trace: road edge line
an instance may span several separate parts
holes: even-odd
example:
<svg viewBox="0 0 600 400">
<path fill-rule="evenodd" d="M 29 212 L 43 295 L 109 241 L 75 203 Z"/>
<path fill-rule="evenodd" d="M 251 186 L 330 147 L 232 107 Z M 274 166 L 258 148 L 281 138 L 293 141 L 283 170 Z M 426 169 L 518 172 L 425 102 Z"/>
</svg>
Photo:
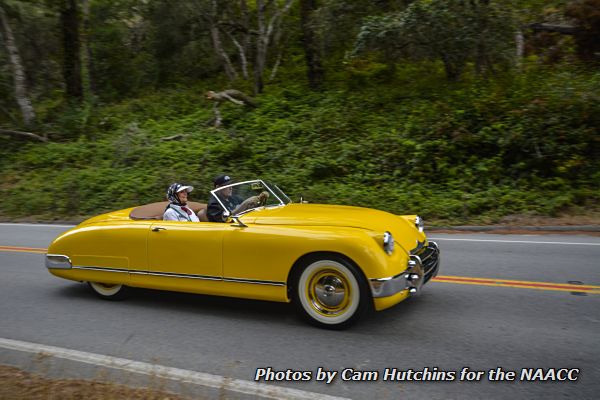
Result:
<svg viewBox="0 0 600 400">
<path fill-rule="evenodd" d="M 258 397 L 273 399 L 282 399 L 311 400 L 317 398 L 327 400 L 349 400 L 346 398 L 327 395 L 321 393 L 285 388 L 277 386 L 205 373 L 127 359 L 52 346 L 4 338 L 0 338 L 0 348 L 17 351 L 46 355 L 77 362 L 115 369 L 182 382 L 215 389 L 225 390 Z"/>
</svg>

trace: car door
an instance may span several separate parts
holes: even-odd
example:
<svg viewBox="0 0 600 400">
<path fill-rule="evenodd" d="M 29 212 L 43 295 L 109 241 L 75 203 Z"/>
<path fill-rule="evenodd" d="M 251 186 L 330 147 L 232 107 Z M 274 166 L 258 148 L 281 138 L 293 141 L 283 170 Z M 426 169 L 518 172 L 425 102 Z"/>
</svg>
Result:
<svg viewBox="0 0 600 400">
<path fill-rule="evenodd" d="M 230 225 L 224 236 L 223 243 L 223 274 L 225 283 L 232 287 L 235 285 L 238 295 L 251 298 L 279 301 L 286 299 L 286 282 L 288 273 L 293 263 L 305 250 L 295 236 L 298 232 L 293 232 L 287 227 L 256 225 L 250 223 L 243 227 Z"/>
<path fill-rule="evenodd" d="M 207 292 L 203 289 L 222 281 L 222 241 L 225 224 L 202 222 L 157 221 L 153 223 L 148 232 L 147 249 L 148 258 L 146 271 L 133 272 L 131 279 L 139 285 L 175 290 Z"/>
</svg>

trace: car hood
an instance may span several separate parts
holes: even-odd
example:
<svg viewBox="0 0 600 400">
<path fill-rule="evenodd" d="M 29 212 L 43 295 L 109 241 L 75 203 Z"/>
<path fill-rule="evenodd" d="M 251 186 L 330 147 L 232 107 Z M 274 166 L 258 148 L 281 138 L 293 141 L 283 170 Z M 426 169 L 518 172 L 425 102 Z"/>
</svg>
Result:
<svg viewBox="0 0 600 400">
<path fill-rule="evenodd" d="M 386 231 L 391 232 L 396 240 L 404 249 L 408 251 L 416 247 L 416 241 L 422 242 L 426 239 L 424 233 L 415 228 L 414 221 L 416 216 L 412 215 L 400 216 L 378 210 L 366 208 L 347 206 L 312 204 L 290 204 L 280 207 L 259 209 L 241 217 L 245 223 L 252 223 L 262 225 L 278 225 L 351 227 L 369 230 L 381 235 Z"/>
</svg>

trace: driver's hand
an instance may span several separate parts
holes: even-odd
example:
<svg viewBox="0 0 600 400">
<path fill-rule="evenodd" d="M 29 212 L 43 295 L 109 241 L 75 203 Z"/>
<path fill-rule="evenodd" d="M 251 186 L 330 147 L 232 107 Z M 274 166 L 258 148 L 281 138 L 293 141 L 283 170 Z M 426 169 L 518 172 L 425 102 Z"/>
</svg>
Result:
<svg viewBox="0 0 600 400">
<path fill-rule="evenodd" d="M 263 191 L 258 195 L 258 199 L 261 204 L 264 204 L 269 197 L 269 193 L 267 191 Z"/>
</svg>

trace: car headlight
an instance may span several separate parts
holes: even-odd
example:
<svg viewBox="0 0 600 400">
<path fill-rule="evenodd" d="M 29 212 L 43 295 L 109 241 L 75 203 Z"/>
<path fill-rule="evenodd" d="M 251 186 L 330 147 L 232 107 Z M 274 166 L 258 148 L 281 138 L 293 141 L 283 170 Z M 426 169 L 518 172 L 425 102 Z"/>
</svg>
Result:
<svg viewBox="0 0 600 400">
<path fill-rule="evenodd" d="M 424 223 L 423 219 L 419 216 L 416 216 L 415 223 L 415 227 L 420 231 L 418 232 L 423 232 L 424 227 Z"/>
<path fill-rule="evenodd" d="M 392 254 L 394 250 L 394 240 L 393 236 L 390 232 L 386 231 L 384 234 L 383 241 L 383 247 L 384 251 L 388 254 Z"/>
</svg>

